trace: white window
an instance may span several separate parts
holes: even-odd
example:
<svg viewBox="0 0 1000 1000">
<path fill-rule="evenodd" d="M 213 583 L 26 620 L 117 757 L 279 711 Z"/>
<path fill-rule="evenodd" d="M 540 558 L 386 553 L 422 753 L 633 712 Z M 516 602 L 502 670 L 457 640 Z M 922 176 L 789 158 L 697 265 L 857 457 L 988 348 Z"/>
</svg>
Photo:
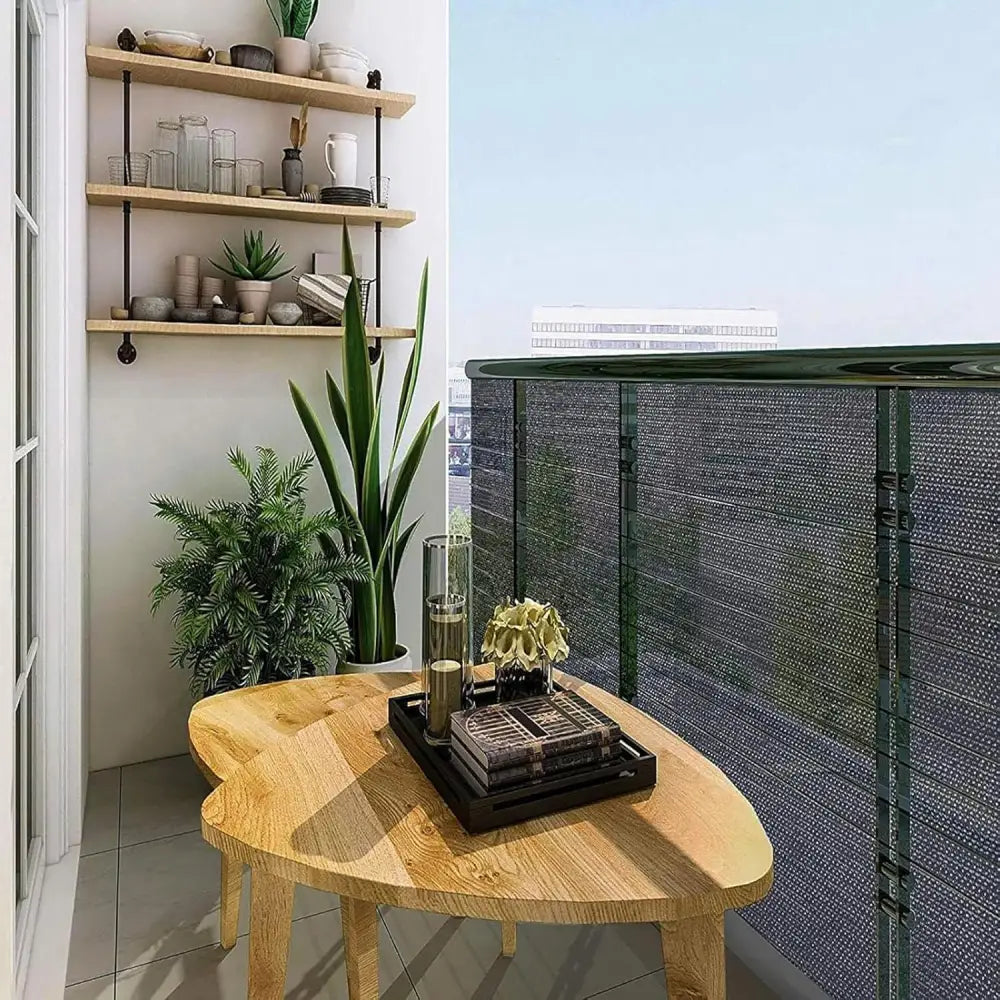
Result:
<svg viewBox="0 0 1000 1000">
<path fill-rule="evenodd" d="M 14 675 L 13 721 L 14 775 L 13 817 L 14 849 L 12 858 L 18 944 L 25 933 L 29 912 L 39 890 L 42 853 L 41 832 L 44 797 L 40 786 L 43 769 L 40 765 L 41 727 L 37 723 L 39 709 L 38 680 L 45 656 L 39 642 L 39 596 L 41 589 L 40 500 L 39 377 L 41 301 L 39 285 L 41 160 L 38 143 L 42 103 L 41 49 L 42 17 L 32 0 L 17 0 L 15 7 L 15 126 L 13 210 L 15 229 L 14 264 L 15 295 L 13 357 L 4 359 L 14 370 L 15 433 L 14 448 Z"/>
</svg>

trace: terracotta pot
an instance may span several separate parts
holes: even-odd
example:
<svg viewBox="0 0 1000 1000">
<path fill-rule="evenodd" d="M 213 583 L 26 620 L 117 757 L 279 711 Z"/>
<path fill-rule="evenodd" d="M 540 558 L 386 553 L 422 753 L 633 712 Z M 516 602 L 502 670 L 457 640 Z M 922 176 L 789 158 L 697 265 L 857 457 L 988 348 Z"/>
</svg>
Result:
<svg viewBox="0 0 1000 1000">
<path fill-rule="evenodd" d="M 235 285 L 236 295 L 241 313 L 254 313 L 254 323 L 262 325 L 266 323 L 267 317 L 267 311 L 271 294 L 272 282 L 268 281 L 242 280 L 236 280 Z"/>
<path fill-rule="evenodd" d="M 297 77 L 307 77 L 312 67 L 312 48 L 309 42 L 302 39 L 291 37 L 283 37 L 276 40 L 274 45 L 275 67 L 277 73 Z"/>
<path fill-rule="evenodd" d="M 337 670 L 338 674 L 357 673 L 404 672 L 412 672 L 412 666 L 410 653 L 407 647 L 397 643 L 396 650 L 397 657 L 391 660 L 373 663 L 353 663 L 346 661 L 341 661 Z"/>
</svg>

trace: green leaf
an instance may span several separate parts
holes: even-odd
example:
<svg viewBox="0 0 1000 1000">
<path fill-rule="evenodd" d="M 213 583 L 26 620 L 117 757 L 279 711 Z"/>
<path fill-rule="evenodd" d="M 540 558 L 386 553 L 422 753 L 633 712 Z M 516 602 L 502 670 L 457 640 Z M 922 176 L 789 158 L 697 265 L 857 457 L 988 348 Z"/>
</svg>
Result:
<svg viewBox="0 0 1000 1000">
<path fill-rule="evenodd" d="M 355 476 L 356 494 L 361 495 L 365 456 L 374 412 L 374 401 L 366 338 L 357 283 L 354 279 L 354 269 L 349 232 L 346 225 L 343 229 L 343 252 L 352 280 L 347 293 L 343 320 L 344 330 L 342 341 L 342 365 L 344 391 L 350 436 L 350 453 Z"/>
<path fill-rule="evenodd" d="M 412 536 L 414 531 L 422 519 L 422 514 L 400 533 L 393 546 L 393 569 L 392 576 L 394 586 L 398 578 L 399 571 L 406 548 Z"/>
<path fill-rule="evenodd" d="M 387 508 L 387 519 L 390 525 L 399 519 L 420 462 L 436 421 L 439 405 L 435 403 L 420 426 L 399 467 L 399 471 L 393 484 Z"/>
<path fill-rule="evenodd" d="M 393 466 L 414 395 L 422 353 L 429 273 L 429 261 L 425 261 L 419 289 L 418 302 L 414 343 L 404 376 L 401 388 L 396 425 L 390 460 L 390 470 Z"/>
<path fill-rule="evenodd" d="M 350 452 L 350 436 L 349 423 L 345 400 L 330 372 L 326 371 L 326 381 L 327 393 L 332 416 L 346 449 Z"/>
<path fill-rule="evenodd" d="M 370 551 L 374 552 L 379 551 L 382 545 L 382 533 L 383 527 L 380 491 L 380 457 L 379 453 L 381 408 L 380 404 L 376 409 L 366 450 L 362 480 L 362 488 L 358 496 L 359 513 L 364 527 Z"/>
</svg>

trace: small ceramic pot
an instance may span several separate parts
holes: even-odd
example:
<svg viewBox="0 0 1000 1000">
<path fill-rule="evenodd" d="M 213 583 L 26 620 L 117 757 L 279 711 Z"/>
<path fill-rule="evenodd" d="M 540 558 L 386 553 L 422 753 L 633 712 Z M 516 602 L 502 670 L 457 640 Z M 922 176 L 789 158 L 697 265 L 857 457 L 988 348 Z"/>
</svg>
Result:
<svg viewBox="0 0 1000 1000">
<path fill-rule="evenodd" d="M 237 67 L 265 72 L 273 72 L 274 66 L 274 55 L 270 50 L 261 46 L 245 44 L 231 46 L 230 53 L 232 64 Z"/>
<path fill-rule="evenodd" d="M 277 73 L 297 77 L 307 77 L 312 67 L 312 48 L 309 42 L 303 39 L 291 37 L 281 37 L 274 42 L 274 55 L 275 69 Z"/>
<path fill-rule="evenodd" d="M 242 280 L 236 280 L 235 285 L 236 296 L 241 313 L 252 313 L 254 317 L 254 324 L 264 325 L 266 321 L 267 309 L 271 294 L 272 282 L 268 281 Z"/>
<path fill-rule="evenodd" d="M 301 321 L 303 314 L 301 307 L 295 302 L 277 302 L 270 305 L 268 312 L 268 316 L 275 325 L 284 326 L 291 326 L 296 325 Z"/>
<path fill-rule="evenodd" d="M 296 147 L 284 148 L 284 158 L 281 165 L 282 182 L 285 195 L 292 197 L 299 197 L 303 187 L 303 164 L 301 158 L 301 150 Z"/>
<path fill-rule="evenodd" d="M 160 296 L 139 296 L 132 298 L 130 311 L 132 319 L 144 321 L 164 322 L 169 321 L 176 302 L 171 298 Z"/>
</svg>

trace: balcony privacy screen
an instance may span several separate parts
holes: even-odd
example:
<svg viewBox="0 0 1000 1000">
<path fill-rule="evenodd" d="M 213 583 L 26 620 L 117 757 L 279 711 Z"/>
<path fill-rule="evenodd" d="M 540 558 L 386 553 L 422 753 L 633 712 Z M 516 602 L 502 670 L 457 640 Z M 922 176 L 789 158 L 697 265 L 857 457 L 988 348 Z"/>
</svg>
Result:
<svg viewBox="0 0 1000 1000">
<path fill-rule="evenodd" d="M 634 700 L 722 768 L 756 808 L 775 848 L 774 891 L 741 915 L 835 1000 L 981 1000 L 1000 997 L 1000 840 L 998 714 L 1000 679 L 1000 392 L 838 386 L 727 385 L 475 378 L 472 389 L 472 505 L 477 640 L 498 598 L 527 595 L 557 604 L 570 629 L 570 672 Z"/>
</svg>

